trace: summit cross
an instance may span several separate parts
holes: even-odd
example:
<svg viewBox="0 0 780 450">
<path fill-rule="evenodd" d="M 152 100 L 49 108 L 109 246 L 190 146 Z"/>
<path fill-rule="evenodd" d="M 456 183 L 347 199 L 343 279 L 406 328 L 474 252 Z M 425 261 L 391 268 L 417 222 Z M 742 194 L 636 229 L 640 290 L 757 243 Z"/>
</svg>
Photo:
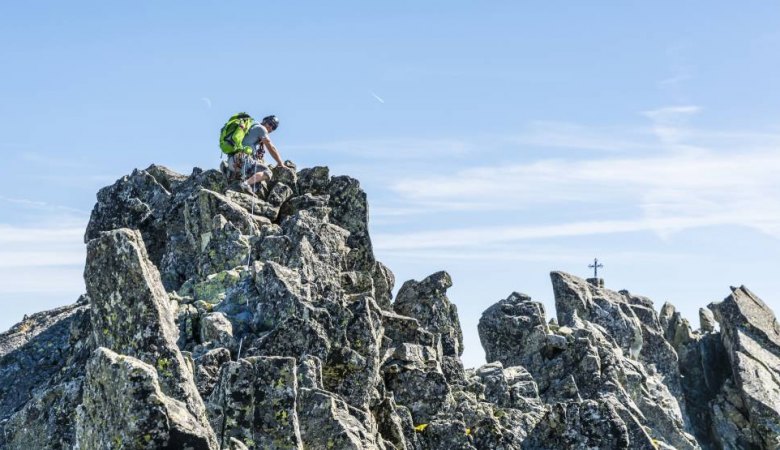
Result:
<svg viewBox="0 0 780 450">
<path fill-rule="evenodd" d="M 594 278 L 598 279 L 598 270 L 599 268 L 603 268 L 603 264 L 599 263 L 598 259 L 594 257 L 594 262 L 587 267 L 594 269 Z"/>
</svg>

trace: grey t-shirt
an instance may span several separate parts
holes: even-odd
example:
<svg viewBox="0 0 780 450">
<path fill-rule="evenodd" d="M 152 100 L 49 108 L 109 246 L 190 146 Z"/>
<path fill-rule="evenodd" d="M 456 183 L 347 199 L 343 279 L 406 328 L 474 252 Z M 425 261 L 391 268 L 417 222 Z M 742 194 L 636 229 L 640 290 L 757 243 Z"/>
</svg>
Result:
<svg viewBox="0 0 780 450">
<path fill-rule="evenodd" d="M 261 124 L 255 123 L 247 133 L 242 141 L 242 145 L 247 146 L 252 148 L 254 154 L 262 158 L 265 152 L 261 141 L 268 136 L 268 130 Z"/>
</svg>

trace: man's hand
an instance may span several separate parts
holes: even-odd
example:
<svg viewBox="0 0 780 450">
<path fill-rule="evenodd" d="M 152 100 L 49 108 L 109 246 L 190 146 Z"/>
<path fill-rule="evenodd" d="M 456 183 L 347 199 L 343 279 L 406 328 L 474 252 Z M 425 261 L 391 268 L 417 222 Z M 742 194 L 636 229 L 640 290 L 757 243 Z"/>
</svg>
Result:
<svg viewBox="0 0 780 450">
<path fill-rule="evenodd" d="M 287 167 L 283 161 L 278 151 L 270 139 L 266 137 L 262 142 L 271 155 L 277 162 L 279 167 Z"/>
</svg>

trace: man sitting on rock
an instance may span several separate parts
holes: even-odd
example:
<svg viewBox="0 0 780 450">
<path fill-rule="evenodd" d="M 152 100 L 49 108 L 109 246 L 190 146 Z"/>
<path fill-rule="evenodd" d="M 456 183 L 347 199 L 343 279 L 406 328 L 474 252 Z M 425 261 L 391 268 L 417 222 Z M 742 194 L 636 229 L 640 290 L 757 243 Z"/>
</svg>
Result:
<svg viewBox="0 0 780 450">
<path fill-rule="evenodd" d="M 266 116 L 260 123 L 255 122 L 250 116 L 242 112 L 232 117 L 224 127 L 220 141 L 220 145 L 225 153 L 229 154 L 226 168 L 229 181 L 238 183 L 238 188 L 243 191 L 252 194 L 257 191 L 257 185 L 272 178 L 272 172 L 263 159 L 266 148 L 280 167 L 286 167 L 279 153 L 268 135 L 278 128 L 279 120 L 275 115 Z M 232 141 L 233 136 L 240 137 L 238 130 L 245 131 L 240 145 L 235 145 Z M 230 128 L 232 123 L 236 123 L 236 127 Z"/>
</svg>

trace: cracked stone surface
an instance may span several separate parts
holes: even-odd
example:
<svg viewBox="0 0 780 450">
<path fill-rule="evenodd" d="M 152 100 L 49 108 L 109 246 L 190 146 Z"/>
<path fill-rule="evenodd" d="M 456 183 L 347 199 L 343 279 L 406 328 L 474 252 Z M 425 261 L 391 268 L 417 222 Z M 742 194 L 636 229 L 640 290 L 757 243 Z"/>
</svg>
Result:
<svg viewBox="0 0 780 450">
<path fill-rule="evenodd" d="M 105 448 L 450 450 L 609 449 L 780 449 L 780 327 L 771 309 L 745 287 L 733 288 L 728 298 L 699 311 L 698 330 L 669 303 L 657 310 L 651 299 L 561 272 L 551 273 L 556 317 L 528 296 L 516 291 L 484 310 L 477 330 L 488 361 L 478 368 L 462 367 L 463 337 L 457 306 L 446 293 L 456 282 L 445 270 L 402 283 L 394 297 L 395 275 L 375 257 L 370 233 L 368 196 L 354 177 L 332 175 L 327 167 L 274 169 L 274 178 L 255 196 L 230 190 L 220 171 L 195 169 L 187 176 L 159 166 L 134 171 L 99 192 L 87 229 L 86 293 L 72 305 L 32 315 L 0 335 L 0 449 L 101 449 Z"/>
</svg>

